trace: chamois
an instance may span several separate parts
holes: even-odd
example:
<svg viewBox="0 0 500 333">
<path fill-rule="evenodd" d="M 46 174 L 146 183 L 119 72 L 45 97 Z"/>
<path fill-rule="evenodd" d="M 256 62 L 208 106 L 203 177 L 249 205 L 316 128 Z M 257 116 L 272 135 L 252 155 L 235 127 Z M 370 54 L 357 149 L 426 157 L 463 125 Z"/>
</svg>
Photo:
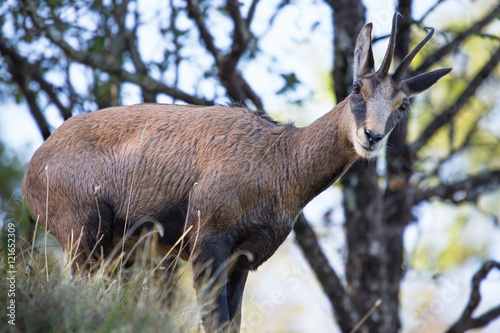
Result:
<svg viewBox="0 0 500 333">
<path fill-rule="evenodd" d="M 34 154 L 23 183 L 23 193 L 33 216 L 54 235 L 65 249 L 71 248 L 71 242 L 81 237 L 77 246 L 70 249 L 74 258 L 73 269 L 88 267 L 88 260 L 102 253 L 106 255 L 123 240 L 124 229 L 147 219 L 158 221 L 165 231 L 159 241 L 165 251 L 171 249 L 186 230 L 184 248 L 176 247 L 182 259 L 186 259 L 193 255 L 195 285 L 200 293 L 200 281 L 205 273 L 221 276 L 222 286 L 212 297 L 215 306 L 202 317 L 207 331 L 226 330 L 239 331 L 241 316 L 241 300 L 248 272 L 256 269 L 272 255 L 289 234 L 298 215 L 308 202 L 331 185 L 359 158 L 370 158 L 377 154 L 398 121 L 408 109 L 410 97 L 427 89 L 452 69 L 440 69 L 407 79 L 402 78 L 412 59 L 433 35 L 433 29 L 402 61 L 393 74 L 388 73 L 394 51 L 397 15 L 393 18 L 388 47 L 380 68 L 375 72 L 371 41 L 372 23 L 365 24 L 358 36 L 354 52 L 354 77 L 352 94 L 310 125 L 301 128 L 276 122 L 268 117 L 242 107 L 148 104 L 114 107 L 72 117 L 59 127 Z M 236 254 L 236 258 L 230 266 L 226 263 Z"/>
</svg>

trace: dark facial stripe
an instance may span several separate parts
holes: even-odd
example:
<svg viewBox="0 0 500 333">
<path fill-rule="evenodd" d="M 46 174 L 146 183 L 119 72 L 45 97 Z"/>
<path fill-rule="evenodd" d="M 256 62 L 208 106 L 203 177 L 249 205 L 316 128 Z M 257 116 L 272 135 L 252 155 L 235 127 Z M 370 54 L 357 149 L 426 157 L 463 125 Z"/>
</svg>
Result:
<svg viewBox="0 0 500 333">
<path fill-rule="evenodd" d="M 386 122 L 385 126 L 384 135 L 387 135 L 394 127 L 400 119 L 402 115 L 399 111 L 395 111 L 391 113 Z"/>
<path fill-rule="evenodd" d="M 356 123 L 357 128 L 364 128 L 365 126 L 367 109 L 366 111 L 366 103 L 363 99 L 361 93 L 359 94 L 352 94 L 350 100 L 350 105 L 351 111 L 354 116 Z"/>
</svg>

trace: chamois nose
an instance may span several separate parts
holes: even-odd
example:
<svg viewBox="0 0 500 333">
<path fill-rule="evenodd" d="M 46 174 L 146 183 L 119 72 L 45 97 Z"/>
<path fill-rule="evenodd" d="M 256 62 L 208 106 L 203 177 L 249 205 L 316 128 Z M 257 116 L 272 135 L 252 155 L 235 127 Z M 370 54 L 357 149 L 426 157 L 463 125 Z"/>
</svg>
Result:
<svg viewBox="0 0 500 333">
<path fill-rule="evenodd" d="M 365 134 L 366 138 L 368 141 L 370 146 L 377 143 L 378 142 L 384 137 L 382 134 L 375 134 L 370 130 L 365 129 Z"/>
</svg>

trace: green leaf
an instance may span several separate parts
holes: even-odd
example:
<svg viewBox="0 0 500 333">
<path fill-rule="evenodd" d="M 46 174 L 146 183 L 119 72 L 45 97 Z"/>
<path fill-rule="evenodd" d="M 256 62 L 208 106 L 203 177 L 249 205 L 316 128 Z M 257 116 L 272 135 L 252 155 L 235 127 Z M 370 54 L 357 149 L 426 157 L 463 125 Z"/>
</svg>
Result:
<svg viewBox="0 0 500 333">
<path fill-rule="evenodd" d="M 88 51 L 91 53 L 100 53 L 104 52 L 105 48 L 106 41 L 106 37 L 102 36 L 97 36 L 90 40 L 89 42 L 89 46 Z"/>
<path fill-rule="evenodd" d="M 297 84 L 301 83 L 300 82 L 297 78 L 294 72 L 289 74 L 281 74 L 281 76 L 285 81 L 285 85 L 276 93 L 278 94 L 282 94 L 290 90 L 294 90 Z"/>
</svg>

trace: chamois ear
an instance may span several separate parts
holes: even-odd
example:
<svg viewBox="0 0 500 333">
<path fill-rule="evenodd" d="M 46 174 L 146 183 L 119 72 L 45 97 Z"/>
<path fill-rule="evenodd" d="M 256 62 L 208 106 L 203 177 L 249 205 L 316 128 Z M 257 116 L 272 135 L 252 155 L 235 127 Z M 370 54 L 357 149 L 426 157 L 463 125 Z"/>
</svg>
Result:
<svg viewBox="0 0 500 333">
<path fill-rule="evenodd" d="M 406 85 L 409 91 L 410 96 L 415 95 L 427 89 L 437 82 L 440 78 L 447 74 L 451 71 L 451 68 L 443 68 L 445 69 L 440 69 L 430 72 L 424 73 L 419 75 L 402 81 L 402 83 Z"/>
<path fill-rule="evenodd" d="M 354 81 L 365 75 L 369 73 L 374 71 L 374 61 L 371 42 L 372 23 L 367 23 L 362 29 L 357 39 L 354 52 Z"/>
</svg>

